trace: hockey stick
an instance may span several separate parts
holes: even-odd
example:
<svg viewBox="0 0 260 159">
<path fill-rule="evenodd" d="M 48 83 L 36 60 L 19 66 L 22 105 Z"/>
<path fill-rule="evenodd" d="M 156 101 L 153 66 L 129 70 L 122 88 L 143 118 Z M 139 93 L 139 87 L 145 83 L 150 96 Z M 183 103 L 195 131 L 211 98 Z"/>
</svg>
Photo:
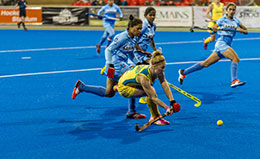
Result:
<svg viewBox="0 0 260 159">
<path fill-rule="evenodd" d="M 209 30 L 213 31 L 213 28 L 208 28 L 210 27 L 205 28 L 196 26 L 192 26 L 194 27 L 190 28 L 190 32 L 194 32 L 194 29 L 201 30 Z M 229 29 L 225 28 L 227 29 L 217 29 L 217 31 L 229 31 L 238 32 L 238 31 L 233 29 Z"/>
<path fill-rule="evenodd" d="M 197 102 L 197 103 L 193 105 L 196 107 L 200 107 L 201 103 L 200 99 L 199 99 L 194 96 L 193 96 L 190 94 L 179 88 L 172 84 L 168 82 L 168 85 L 172 88 L 184 95 L 191 99 L 192 99 L 192 100 Z"/>
<path fill-rule="evenodd" d="M 194 32 L 194 29 L 201 30 L 211 30 L 212 32 L 212 28 L 204 28 L 196 26 L 194 26 L 190 28 L 190 32 Z"/>
<path fill-rule="evenodd" d="M 100 18 L 101 19 L 105 18 L 113 20 L 119 20 L 121 19 L 112 17 L 104 16 L 103 16 L 92 13 L 87 13 L 86 16 L 92 15 L 90 16 L 96 16 Z"/>
<path fill-rule="evenodd" d="M 216 23 L 216 20 L 205 19 L 205 22 L 212 22 Z"/>
<path fill-rule="evenodd" d="M 157 121 L 168 115 L 168 112 L 165 113 L 161 116 L 156 118 L 156 119 L 150 121 L 140 127 L 139 128 L 139 124 L 137 122 L 135 127 L 136 129 L 136 131 L 140 132 L 144 130 L 145 129 L 150 126 Z M 171 111 L 175 108 L 171 107 Z"/>
</svg>

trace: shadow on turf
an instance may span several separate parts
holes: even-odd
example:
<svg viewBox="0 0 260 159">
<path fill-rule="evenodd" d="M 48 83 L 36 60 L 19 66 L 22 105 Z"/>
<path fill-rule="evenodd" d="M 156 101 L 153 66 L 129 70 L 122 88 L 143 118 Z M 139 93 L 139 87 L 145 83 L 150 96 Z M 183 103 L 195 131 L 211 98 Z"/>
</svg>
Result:
<svg viewBox="0 0 260 159">
<path fill-rule="evenodd" d="M 162 126 L 156 128 L 156 129 L 151 127 L 154 127 L 152 126 L 146 130 L 140 133 L 135 131 L 135 123 L 133 122 L 129 122 L 129 120 L 125 119 L 120 121 L 109 122 L 103 123 L 104 121 L 100 120 L 99 122 L 93 121 L 86 122 L 76 127 L 76 129 L 69 132 L 71 134 L 75 136 L 77 136 L 77 140 L 91 140 L 102 137 L 102 138 L 111 139 L 119 139 L 121 144 L 130 144 L 138 142 L 145 136 L 157 133 L 165 132 L 169 132 L 174 131 L 168 128 L 169 129 L 162 129 Z"/>
<path fill-rule="evenodd" d="M 96 139 L 101 137 L 107 139 L 115 139 L 120 140 L 121 145 L 122 144 L 128 144 L 135 143 L 141 140 L 143 136 L 145 136 L 157 133 L 165 132 L 169 132 L 174 131 L 168 126 L 159 126 L 153 125 L 146 130 L 140 133 L 135 131 L 135 125 L 137 122 L 141 125 L 146 123 L 149 119 L 142 119 L 138 120 L 130 119 L 125 119 L 124 114 L 126 113 L 126 109 L 120 109 L 116 108 L 118 109 L 113 109 L 105 110 L 103 114 L 99 114 L 101 119 L 95 120 L 75 120 L 71 121 L 65 120 L 61 120 L 58 122 L 62 124 L 67 123 L 73 123 L 73 125 L 77 124 L 76 125 L 73 130 L 68 131 L 67 133 L 77 137 L 77 140 L 91 140 Z M 141 107 L 137 110 L 146 109 L 148 109 L 145 107 Z"/>
<path fill-rule="evenodd" d="M 207 93 L 199 92 L 201 93 L 195 92 L 189 92 L 192 94 L 197 94 L 201 96 L 200 99 L 202 102 L 202 104 L 214 104 L 215 102 L 222 101 L 228 101 L 233 99 L 234 98 L 234 94 L 238 94 L 238 92 L 231 92 L 223 94 L 217 94 L 206 92 Z"/>
</svg>

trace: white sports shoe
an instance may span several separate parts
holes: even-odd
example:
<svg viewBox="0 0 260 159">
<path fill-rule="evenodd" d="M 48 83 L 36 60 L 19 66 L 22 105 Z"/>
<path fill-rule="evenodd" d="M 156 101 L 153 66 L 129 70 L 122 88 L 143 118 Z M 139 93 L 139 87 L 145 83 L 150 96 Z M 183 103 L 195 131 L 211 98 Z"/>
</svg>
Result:
<svg viewBox="0 0 260 159">
<path fill-rule="evenodd" d="M 237 79 L 232 82 L 231 83 L 231 88 L 236 88 L 234 87 L 245 85 L 246 83 L 242 81 L 241 81 L 238 79 Z"/>
<path fill-rule="evenodd" d="M 187 76 L 183 74 L 184 70 L 183 69 L 179 69 L 178 73 L 179 73 L 178 81 L 179 81 L 182 86 L 184 79 L 184 78 Z"/>
</svg>

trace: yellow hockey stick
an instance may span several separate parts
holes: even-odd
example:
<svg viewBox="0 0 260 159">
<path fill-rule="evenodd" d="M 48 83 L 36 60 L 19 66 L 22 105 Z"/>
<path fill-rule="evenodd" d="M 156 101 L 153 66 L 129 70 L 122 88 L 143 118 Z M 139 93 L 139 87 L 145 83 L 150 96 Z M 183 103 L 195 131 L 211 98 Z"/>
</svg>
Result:
<svg viewBox="0 0 260 159">
<path fill-rule="evenodd" d="M 168 82 L 168 85 L 172 88 L 184 95 L 193 100 L 197 102 L 197 103 L 193 105 L 196 107 L 200 107 L 201 103 L 200 99 L 197 98 L 188 93 L 183 90 Z"/>
</svg>

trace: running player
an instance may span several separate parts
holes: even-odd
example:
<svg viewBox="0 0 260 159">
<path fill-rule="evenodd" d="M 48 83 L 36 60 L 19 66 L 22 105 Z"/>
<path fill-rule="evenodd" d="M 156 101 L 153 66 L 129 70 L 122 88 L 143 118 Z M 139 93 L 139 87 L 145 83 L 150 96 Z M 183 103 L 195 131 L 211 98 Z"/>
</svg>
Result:
<svg viewBox="0 0 260 159">
<path fill-rule="evenodd" d="M 220 36 L 217 40 L 214 51 L 213 52 L 206 60 L 200 63 L 195 64 L 188 68 L 179 70 L 179 77 L 178 79 L 181 85 L 183 81 L 187 74 L 189 74 L 195 71 L 201 70 L 202 68 L 207 67 L 215 63 L 221 59 L 222 58 L 227 58 L 231 60 L 232 61 L 231 66 L 231 88 L 235 88 L 235 87 L 244 85 L 246 83 L 237 79 L 238 65 L 240 59 L 239 58 L 236 52 L 231 48 L 231 44 L 234 36 L 235 36 L 236 32 L 237 31 L 241 33 L 248 34 L 247 28 L 244 26 L 238 18 L 234 17 L 236 10 L 236 5 L 233 3 L 228 3 L 227 7 L 226 8 L 227 14 L 226 14 L 217 21 L 213 28 L 214 31 L 217 32 L 218 28 L 225 29 L 229 31 L 218 31 L 218 35 Z"/>
<path fill-rule="evenodd" d="M 106 16 L 116 18 L 116 13 L 120 13 L 119 14 L 121 20 L 123 17 L 122 11 L 120 9 L 115 3 L 114 5 L 114 0 L 108 0 L 106 5 L 101 8 L 98 13 L 99 17 L 104 11 L 103 26 L 105 29 L 104 33 L 101 38 L 99 44 L 96 45 L 96 50 L 98 54 L 100 53 L 102 45 L 107 38 L 108 42 L 107 47 L 110 44 L 113 38 L 115 33 L 114 30 L 115 20 L 110 19 L 106 18 Z"/>
<path fill-rule="evenodd" d="M 130 15 L 129 19 L 128 28 L 123 32 L 115 36 L 113 42 L 105 50 L 106 63 L 107 81 L 106 88 L 100 86 L 96 86 L 86 85 L 82 82 L 78 80 L 73 91 L 72 96 L 73 100 L 79 93 L 83 92 L 92 93 L 98 95 L 102 97 L 113 97 L 117 91 L 113 87 L 118 85 L 117 84 L 120 76 L 131 67 L 128 63 L 128 58 L 135 64 L 138 62 L 134 55 L 134 49 L 136 45 L 138 38 L 141 34 L 142 24 L 141 20 Z M 135 119 L 145 118 L 147 116 L 137 113 L 135 109 L 135 98 L 131 98 L 129 101 L 128 114 L 127 112 L 126 118 Z"/>
<path fill-rule="evenodd" d="M 217 20 L 224 15 L 225 11 L 224 13 L 224 4 L 219 1 L 221 0 L 213 0 L 213 2 L 209 5 L 207 10 L 206 15 L 210 21 L 208 27 L 211 28 L 215 25 Z M 216 37 L 216 33 L 212 31 L 209 31 L 210 35 L 210 37 L 208 37 L 208 38 L 204 40 L 204 42 L 203 46 L 206 51 L 207 49 L 207 47 L 208 43 L 213 42 L 215 41 Z M 211 16 L 210 14 L 211 12 Z"/>
<path fill-rule="evenodd" d="M 27 27 L 26 29 L 24 22 L 25 22 L 26 12 L 26 10 L 27 4 L 25 0 L 18 0 L 16 4 L 16 8 L 20 8 L 19 9 L 20 22 L 18 23 L 17 24 L 19 29 L 21 24 L 22 24 L 25 31 L 27 31 Z"/>
<path fill-rule="evenodd" d="M 155 51 L 151 60 L 150 61 L 150 65 L 138 65 L 132 68 L 123 74 L 120 78 L 117 88 L 120 95 L 127 98 L 147 96 L 147 104 L 149 108 L 151 115 L 150 120 L 154 120 L 160 116 L 160 113 L 158 109 L 158 105 L 162 107 L 167 111 L 169 115 L 173 113 L 169 106 L 168 106 L 158 98 L 155 90 L 152 85 L 153 85 L 154 81 L 158 78 L 164 91 L 166 95 L 170 101 L 170 105 L 174 108 L 174 112 L 178 112 L 180 109 L 180 105 L 174 99 L 171 91 L 165 78 L 164 72 L 166 66 L 166 62 L 164 57 L 160 51 Z M 170 125 L 169 121 L 163 120 L 165 119 L 161 119 L 154 123 L 160 125 Z"/>
</svg>

